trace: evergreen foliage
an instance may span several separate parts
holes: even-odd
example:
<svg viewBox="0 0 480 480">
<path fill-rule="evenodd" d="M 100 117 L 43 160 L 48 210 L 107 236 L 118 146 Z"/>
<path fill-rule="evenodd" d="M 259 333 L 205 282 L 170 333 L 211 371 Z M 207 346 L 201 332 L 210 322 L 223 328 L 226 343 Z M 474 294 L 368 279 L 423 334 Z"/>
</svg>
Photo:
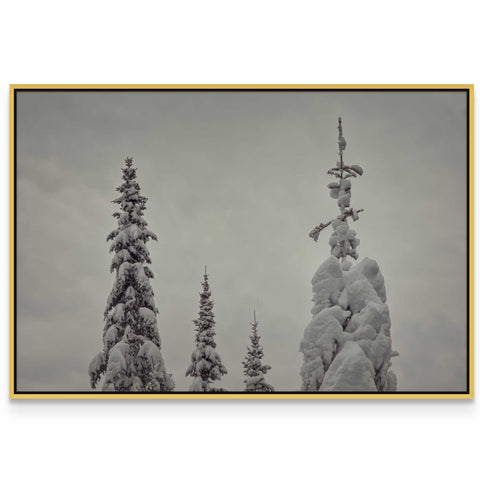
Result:
<svg viewBox="0 0 480 480">
<path fill-rule="evenodd" d="M 251 324 L 250 345 L 247 349 L 247 353 L 245 359 L 242 363 L 245 376 L 247 377 L 244 381 L 246 385 L 245 391 L 250 392 L 273 392 L 274 388 L 266 382 L 264 375 L 272 368 L 268 365 L 264 364 L 262 366 L 262 359 L 264 355 L 263 348 L 260 344 L 260 339 L 261 337 L 258 333 L 258 323 L 254 310 L 254 319 Z"/>
<path fill-rule="evenodd" d="M 94 357 L 89 368 L 91 387 L 95 389 L 103 374 L 104 378 L 102 389 L 106 391 L 125 392 L 137 391 L 144 392 L 160 392 L 173 390 L 174 384 L 171 375 L 167 374 L 161 352 L 161 345 L 156 316 L 158 312 L 154 300 L 154 294 L 150 284 L 153 274 L 148 265 L 152 263 L 146 244 L 150 239 L 157 240 L 156 236 L 148 229 L 143 213 L 146 208 L 147 198 L 142 195 L 136 177 L 136 172 L 131 158 L 127 158 L 123 170 L 123 183 L 117 189 L 121 195 L 113 201 L 120 209 L 112 215 L 117 219 L 118 227 L 107 236 L 107 241 L 111 241 L 110 250 L 114 255 L 110 270 L 115 273 L 115 280 L 104 313 L 103 350 Z"/>
<path fill-rule="evenodd" d="M 213 306 L 207 272 L 205 267 L 204 281 L 202 283 L 202 292 L 200 292 L 200 308 L 197 319 L 193 320 L 195 327 L 195 348 L 191 356 L 191 363 L 186 372 L 186 376 L 191 376 L 193 379 L 189 390 L 195 392 L 201 392 L 220 391 L 221 389 L 212 386 L 213 382 L 221 379 L 221 376 L 227 374 L 227 370 L 222 363 L 220 355 L 216 352 L 215 331 L 215 316 L 213 312 Z"/>
</svg>

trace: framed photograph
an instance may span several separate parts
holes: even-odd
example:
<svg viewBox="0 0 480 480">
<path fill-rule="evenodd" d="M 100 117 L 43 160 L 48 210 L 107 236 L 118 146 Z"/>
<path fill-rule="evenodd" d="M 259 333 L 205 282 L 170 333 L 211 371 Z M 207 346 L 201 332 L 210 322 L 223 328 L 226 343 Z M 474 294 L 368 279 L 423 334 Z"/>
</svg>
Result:
<svg viewBox="0 0 480 480">
<path fill-rule="evenodd" d="M 10 397 L 15 399 L 210 398 L 230 399 L 473 398 L 473 85 L 12 85 L 10 89 L 10 258 Z"/>
</svg>

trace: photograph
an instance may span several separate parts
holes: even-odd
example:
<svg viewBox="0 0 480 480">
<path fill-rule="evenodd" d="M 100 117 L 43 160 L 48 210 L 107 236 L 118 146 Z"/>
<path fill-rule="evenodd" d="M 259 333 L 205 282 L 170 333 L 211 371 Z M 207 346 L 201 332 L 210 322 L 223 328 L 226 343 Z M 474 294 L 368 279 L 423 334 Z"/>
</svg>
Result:
<svg viewBox="0 0 480 480">
<path fill-rule="evenodd" d="M 373 399 L 473 399 L 473 85 L 10 85 L 10 398 L 17 399 Z"/>
</svg>

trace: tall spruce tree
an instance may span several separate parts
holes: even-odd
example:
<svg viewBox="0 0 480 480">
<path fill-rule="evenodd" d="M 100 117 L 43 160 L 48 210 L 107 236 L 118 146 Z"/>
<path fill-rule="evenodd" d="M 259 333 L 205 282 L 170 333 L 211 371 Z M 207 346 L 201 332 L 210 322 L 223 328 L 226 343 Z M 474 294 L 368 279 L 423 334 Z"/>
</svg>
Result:
<svg viewBox="0 0 480 480">
<path fill-rule="evenodd" d="M 261 336 L 258 333 L 258 323 L 255 311 L 254 312 L 254 319 L 251 324 L 250 345 L 247 349 L 247 353 L 245 359 L 242 363 L 245 376 L 248 377 L 243 381 L 246 385 L 245 391 L 250 392 L 273 392 L 274 388 L 266 382 L 264 376 L 271 367 L 265 364 L 262 365 L 262 359 L 264 355 L 263 348 L 260 344 L 260 340 Z"/>
<path fill-rule="evenodd" d="M 128 392 L 160 392 L 173 390 L 174 384 L 171 374 L 167 374 L 161 352 L 161 345 L 156 316 L 158 312 L 154 300 L 154 295 L 150 282 L 154 275 L 147 265 L 151 263 L 150 254 L 145 244 L 151 239 L 156 240 L 156 236 L 147 229 L 147 223 L 143 217 L 146 206 L 147 198 L 141 195 L 132 158 L 127 158 L 123 170 L 123 183 L 117 189 L 121 195 L 112 202 L 119 206 L 120 211 L 113 213 L 118 222 L 118 227 L 108 235 L 107 241 L 111 241 L 110 251 L 115 253 L 111 265 L 111 272 L 115 272 L 115 280 L 104 311 L 103 350 L 96 355 L 90 364 L 89 371 L 92 388 L 95 388 L 104 374 L 103 391 Z"/>
<path fill-rule="evenodd" d="M 214 381 L 220 380 L 221 376 L 228 372 L 222 363 L 220 355 L 216 351 L 216 344 L 214 340 L 215 334 L 215 317 L 213 311 L 214 302 L 210 299 L 211 295 L 206 266 L 202 285 L 203 289 L 200 293 L 200 308 L 197 319 L 193 320 L 195 327 L 195 348 L 191 356 L 191 363 L 186 372 L 186 376 L 194 377 L 189 389 L 195 392 L 207 392 L 221 389 L 211 386 Z"/>
<path fill-rule="evenodd" d="M 357 260 L 359 241 L 354 230 L 348 224 L 349 217 L 355 222 L 363 210 L 351 208 L 351 179 L 363 175 L 363 169 L 358 165 L 346 165 L 343 158 L 346 147 L 341 118 L 338 118 L 338 162 L 327 172 L 337 180 L 328 184 L 331 197 L 335 199 L 340 210 L 338 216 L 326 223 L 321 223 L 310 232 L 310 237 L 317 241 L 321 231 L 330 225 L 333 229 L 329 242 L 332 255 L 320 265 L 312 280 L 314 306 L 311 311 L 313 318 L 306 328 L 299 348 L 304 357 L 301 371 L 303 391 L 331 391 L 344 392 L 349 391 L 380 392 L 396 390 L 396 376 L 391 370 L 391 358 L 399 354 L 392 349 L 390 316 L 387 304 L 384 278 L 377 263 L 367 257 L 353 266 L 347 257 Z"/>
</svg>

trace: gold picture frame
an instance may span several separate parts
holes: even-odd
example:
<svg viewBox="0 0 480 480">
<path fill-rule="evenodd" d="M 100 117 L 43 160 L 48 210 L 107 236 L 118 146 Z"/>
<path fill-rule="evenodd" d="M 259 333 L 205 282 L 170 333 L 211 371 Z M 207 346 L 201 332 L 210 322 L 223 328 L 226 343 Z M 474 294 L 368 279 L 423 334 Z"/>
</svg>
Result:
<svg viewBox="0 0 480 480">
<path fill-rule="evenodd" d="M 416 399 L 472 399 L 474 395 L 474 287 L 474 204 L 473 200 L 474 182 L 474 102 L 474 85 L 438 84 L 427 85 L 423 84 L 359 85 L 192 85 L 103 85 L 56 85 L 24 84 L 26 85 L 10 85 L 10 257 L 10 369 L 9 395 L 11 399 L 230 399 Z M 226 90 L 271 90 L 374 91 L 403 91 L 452 90 L 465 91 L 468 96 L 468 186 L 469 190 L 468 201 L 468 333 L 467 341 L 468 361 L 467 369 L 468 387 L 466 392 L 440 392 L 350 393 L 255 393 L 221 392 L 212 394 L 208 393 L 172 392 L 167 394 L 163 393 L 49 392 L 33 392 L 23 393 L 16 389 L 16 312 L 15 308 L 16 292 L 15 250 L 16 238 L 15 224 L 17 212 L 15 203 L 16 199 L 16 116 L 15 99 L 17 93 L 26 90 L 61 90 L 65 91 L 76 90 L 130 90 L 134 91 L 147 90 L 197 90 L 201 91 Z"/>
</svg>

